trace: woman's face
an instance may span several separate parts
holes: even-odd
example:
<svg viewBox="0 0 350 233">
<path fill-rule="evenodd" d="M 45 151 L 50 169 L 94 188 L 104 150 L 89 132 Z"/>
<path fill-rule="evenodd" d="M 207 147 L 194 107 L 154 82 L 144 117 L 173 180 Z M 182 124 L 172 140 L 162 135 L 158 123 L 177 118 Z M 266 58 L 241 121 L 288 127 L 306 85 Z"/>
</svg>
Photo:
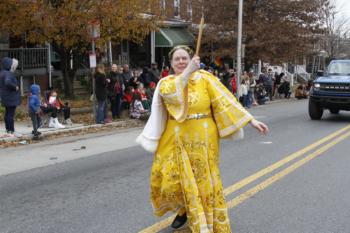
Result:
<svg viewBox="0 0 350 233">
<path fill-rule="evenodd" d="M 171 62 L 171 65 L 176 75 L 177 74 L 181 74 L 190 62 L 190 57 L 188 53 L 188 52 L 183 49 L 177 49 L 173 54 Z"/>
</svg>

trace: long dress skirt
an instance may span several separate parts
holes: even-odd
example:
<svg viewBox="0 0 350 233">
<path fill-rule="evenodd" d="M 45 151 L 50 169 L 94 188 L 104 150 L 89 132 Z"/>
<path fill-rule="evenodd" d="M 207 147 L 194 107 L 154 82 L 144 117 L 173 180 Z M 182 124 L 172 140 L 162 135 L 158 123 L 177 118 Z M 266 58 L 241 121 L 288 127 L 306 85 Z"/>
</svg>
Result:
<svg viewBox="0 0 350 233">
<path fill-rule="evenodd" d="M 199 233 L 207 232 L 214 233 L 226 233 L 231 232 L 227 209 L 224 198 L 222 184 L 219 169 L 219 156 L 218 149 L 219 137 L 217 127 L 212 117 L 207 118 L 186 120 L 181 123 L 171 119 L 168 120 L 166 129 L 161 139 L 157 151 L 154 156 L 154 160 L 151 173 L 151 199 L 153 206 L 154 212 L 157 216 L 161 216 L 170 210 L 179 214 L 186 212 L 191 230 L 192 232 Z"/>
</svg>

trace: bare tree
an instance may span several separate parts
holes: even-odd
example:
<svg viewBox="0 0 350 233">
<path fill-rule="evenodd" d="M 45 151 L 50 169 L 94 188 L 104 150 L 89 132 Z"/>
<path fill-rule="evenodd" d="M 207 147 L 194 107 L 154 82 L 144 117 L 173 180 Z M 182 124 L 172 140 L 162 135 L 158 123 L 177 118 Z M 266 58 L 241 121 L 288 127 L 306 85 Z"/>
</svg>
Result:
<svg viewBox="0 0 350 233">
<path fill-rule="evenodd" d="M 321 48 L 327 52 L 330 59 L 342 57 L 350 55 L 350 50 L 348 47 L 347 41 L 350 33 L 350 17 L 341 14 L 339 8 L 337 9 L 335 1 L 332 1 L 323 8 L 324 23 L 325 29 L 321 39 Z"/>
</svg>

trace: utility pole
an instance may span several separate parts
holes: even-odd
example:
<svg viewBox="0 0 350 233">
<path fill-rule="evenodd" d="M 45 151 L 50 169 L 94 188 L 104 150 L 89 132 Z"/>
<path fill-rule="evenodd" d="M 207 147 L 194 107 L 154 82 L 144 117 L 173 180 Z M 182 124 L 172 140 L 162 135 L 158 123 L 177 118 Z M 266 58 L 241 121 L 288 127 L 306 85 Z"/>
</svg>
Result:
<svg viewBox="0 0 350 233">
<path fill-rule="evenodd" d="M 239 0 L 238 15 L 238 23 L 237 42 L 237 78 L 236 82 L 237 86 L 237 90 L 236 95 L 237 95 L 237 99 L 239 99 L 239 94 L 241 78 L 241 72 L 242 74 L 241 68 L 242 44 L 242 23 L 243 5 L 243 0 Z"/>
<path fill-rule="evenodd" d="M 93 115 L 96 119 L 96 90 L 95 73 L 95 67 L 92 66 L 91 68 L 92 82 L 93 98 Z M 92 53 L 96 58 L 95 45 L 95 39 L 92 39 Z"/>
<path fill-rule="evenodd" d="M 95 75 L 96 61 L 95 40 L 99 38 L 100 36 L 100 22 L 97 20 L 91 20 L 93 21 L 89 22 L 90 32 L 91 41 L 92 49 L 90 56 L 90 64 L 92 80 L 93 98 L 93 112 L 95 118 L 96 116 L 96 96 L 95 94 L 96 90 Z"/>
</svg>

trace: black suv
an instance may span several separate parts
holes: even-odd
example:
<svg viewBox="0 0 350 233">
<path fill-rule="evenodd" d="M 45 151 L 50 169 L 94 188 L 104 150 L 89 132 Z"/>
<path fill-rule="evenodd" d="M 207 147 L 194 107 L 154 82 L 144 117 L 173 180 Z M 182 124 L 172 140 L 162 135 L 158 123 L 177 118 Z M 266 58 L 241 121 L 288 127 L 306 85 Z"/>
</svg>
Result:
<svg viewBox="0 0 350 233">
<path fill-rule="evenodd" d="M 310 91 L 309 106 L 309 114 L 310 118 L 314 120 L 318 120 L 322 117 L 324 109 L 328 109 L 333 114 L 338 114 L 340 110 L 350 111 L 350 60 L 332 60 L 329 65 L 327 73 L 321 77 L 314 80 L 313 86 Z"/>
</svg>

